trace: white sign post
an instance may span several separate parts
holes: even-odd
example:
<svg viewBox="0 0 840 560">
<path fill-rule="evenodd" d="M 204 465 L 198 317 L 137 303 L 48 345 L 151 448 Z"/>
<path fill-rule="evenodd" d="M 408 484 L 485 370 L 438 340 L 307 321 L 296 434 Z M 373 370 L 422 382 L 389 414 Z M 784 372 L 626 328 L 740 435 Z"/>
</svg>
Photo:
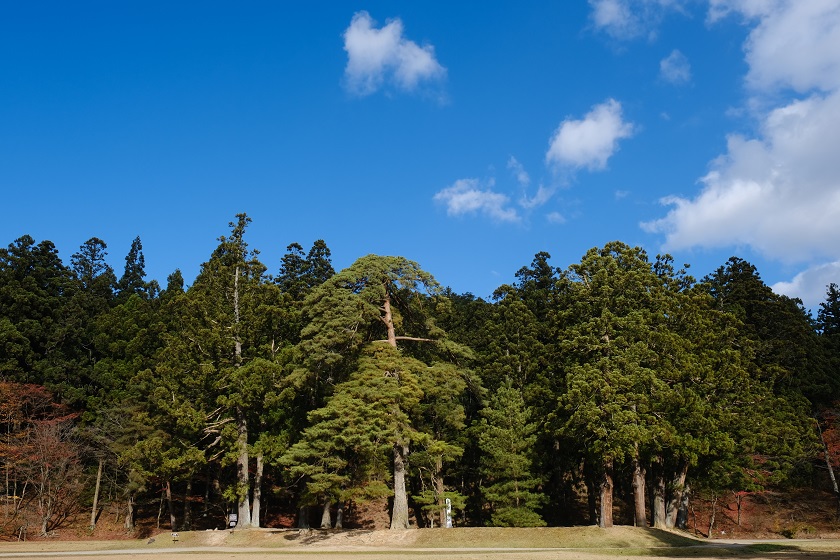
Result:
<svg viewBox="0 0 840 560">
<path fill-rule="evenodd" d="M 451 500 L 446 497 L 445 502 L 446 523 L 445 528 L 453 528 L 452 519 L 452 513 Z"/>
</svg>

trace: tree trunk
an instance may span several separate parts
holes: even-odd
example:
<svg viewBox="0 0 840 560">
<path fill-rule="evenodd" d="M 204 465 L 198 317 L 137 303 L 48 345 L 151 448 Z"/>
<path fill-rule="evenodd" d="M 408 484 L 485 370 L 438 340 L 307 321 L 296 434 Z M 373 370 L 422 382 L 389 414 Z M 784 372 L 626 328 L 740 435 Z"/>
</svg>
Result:
<svg viewBox="0 0 840 560">
<path fill-rule="evenodd" d="M 237 445 L 238 449 L 237 462 L 237 475 L 238 515 L 237 528 L 248 528 L 252 526 L 249 493 L 250 488 L 249 469 L 248 436 L 247 418 L 241 406 L 237 406 L 235 411 L 238 436 Z M 234 349 L 236 366 L 240 368 L 242 361 L 242 344 L 239 329 L 240 320 L 239 297 L 239 287 L 240 267 L 236 265 L 234 273 L 233 309 L 234 313 Z"/>
<path fill-rule="evenodd" d="M 4 496 L 16 495 L 16 493 L 10 493 L 10 483 L 11 465 L 11 461 L 6 460 L 5 463 L 5 492 Z M 4 498 L 4 507 L 5 517 L 8 518 L 9 516 L 9 500 Z M 7 440 L 10 439 L 11 427 L 7 423 Z"/>
<path fill-rule="evenodd" d="M 129 494 L 127 501 L 126 510 L 126 514 L 124 522 L 124 527 L 127 532 L 134 532 L 135 528 L 134 515 L 134 499 L 133 495 Z"/>
<path fill-rule="evenodd" d="M 406 461 L 409 450 L 407 445 L 403 444 L 396 444 L 394 447 L 394 492 L 392 516 L 390 529 L 394 530 L 399 529 L 409 529 L 409 524 L 407 494 L 405 482 L 406 468 Z"/>
<path fill-rule="evenodd" d="M 193 481 L 192 476 L 187 478 L 184 499 L 184 513 L 183 530 L 188 531 L 192 529 L 192 514 L 191 510 L 192 494 L 192 487 Z"/>
<path fill-rule="evenodd" d="M 717 495 L 713 495 L 711 502 L 711 510 L 709 523 L 709 527 L 707 536 L 710 540 L 713 536 L 713 531 L 715 520 L 716 515 Z"/>
<path fill-rule="evenodd" d="M 613 526 L 613 464 L 612 460 L 604 460 L 604 470 L 601 481 L 600 488 L 600 521 L 599 526 L 603 528 L 609 528 Z"/>
<path fill-rule="evenodd" d="M 238 516 L 237 528 L 247 528 L 251 526 L 251 511 L 249 495 L 249 466 L 248 435 L 247 420 L 243 410 L 237 406 L 236 415 L 238 438 L 237 444 L 238 448 L 237 464 Z"/>
<path fill-rule="evenodd" d="M 674 475 L 670 485 L 668 499 L 666 503 L 666 528 L 671 529 L 675 527 L 677 515 L 682 498 L 688 469 L 688 465 L 686 461 L 681 461 L 679 469 Z"/>
<path fill-rule="evenodd" d="M 343 529 L 343 524 L 344 502 L 340 500 L 337 505 L 337 509 L 335 527 L 337 529 Z"/>
<path fill-rule="evenodd" d="M 653 475 L 652 502 L 652 526 L 661 529 L 666 527 L 666 508 L 665 504 L 666 498 L 666 487 L 663 462 L 662 457 L 656 459 L 652 469 Z"/>
<path fill-rule="evenodd" d="M 683 492 L 677 516 L 676 528 L 684 530 L 687 529 L 690 495 L 690 489 L 687 483 Z"/>
<path fill-rule="evenodd" d="M 40 536 L 48 536 L 48 528 L 49 518 L 51 514 L 49 500 L 39 496 L 39 508 L 41 516 L 41 529 Z"/>
<path fill-rule="evenodd" d="M 446 508 L 444 500 L 444 495 L 445 489 L 442 472 L 443 466 L 442 456 L 437 456 L 435 462 L 435 484 L 436 500 L 439 510 L 439 527 L 447 527 L 446 522 Z"/>
<path fill-rule="evenodd" d="M 256 470 L 254 480 L 251 521 L 252 527 L 260 527 L 261 521 L 260 513 L 261 503 L 261 493 L 262 481 L 264 470 L 264 457 L 262 452 L 258 452 L 256 458 Z"/>
<path fill-rule="evenodd" d="M 305 506 L 301 506 L 299 509 L 298 525 L 298 529 L 309 529 L 310 527 L 308 519 L 308 508 Z"/>
<path fill-rule="evenodd" d="M 234 320 L 235 328 L 234 335 L 236 366 L 241 365 L 242 344 L 239 334 L 240 313 L 239 304 L 239 282 L 240 270 L 239 266 L 235 266 L 233 302 L 234 306 Z"/>
<path fill-rule="evenodd" d="M 395 330 L 391 308 L 389 286 L 385 286 L 386 293 L 383 305 L 383 309 L 384 315 L 382 319 L 386 326 L 387 332 L 387 343 L 396 349 L 397 346 Z"/>
<path fill-rule="evenodd" d="M 91 512 L 90 527 L 92 529 L 96 527 L 98 505 L 101 483 L 102 473 L 103 475 L 104 458 L 99 458 L 98 468 L 95 485 L 95 489 L 92 508 Z"/>
<path fill-rule="evenodd" d="M 173 505 L 170 480 L 169 482 L 167 479 L 165 487 L 165 492 L 167 507 L 169 511 L 170 521 L 170 530 L 173 532 L 177 530 L 176 519 Z"/>
<path fill-rule="evenodd" d="M 204 498 L 202 508 L 202 516 L 203 518 L 207 517 L 209 510 L 209 506 L 211 498 L 211 489 L 213 486 L 213 476 L 211 472 L 210 466 L 208 464 L 207 475 L 207 481 L 205 485 L 204 492 Z"/>
<path fill-rule="evenodd" d="M 596 490 L 597 484 L 593 471 L 588 461 L 585 462 L 583 467 L 585 484 L 587 489 L 587 502 L 589 517 L 589 521 L 591 525 L 599 525 L 599 521 Z"/>
<path fill-rule="evenodd" d="M 646 506 L 645 501 L 646 497 L 645 486 L 645 477 L 646 471 L 641 465 L 638 455 L 638 446 L 637 448 L 636 455 L 633 460 L 633 477 L 632 482 L 634 501 L 634 524 L 638 527 L 647 527 Z"/>
<path fill-rule="evenodd" d="M 163 511 L 163 507 L 165 499 L 165 492 L 162 492 L 159 504 L 159 511 L 157 517 L 156 529 L 160 529 L 160 521 Z"/>
<path fill-rule="evenodd" d="M 838 501 L 838 511 L 840 511 L 840 488 L 838 488 L 838 484 L 833 467 L 829 450 L 819 423 L 819 419 L 815 417 L 815 421 L 817 426 L 818 432 L 823 448 L 825 461 L 826 465 L 832 485 L 833 491 L 835 496 Z"/>
<path fill-rule="evenodd" d="M 330 500 L 326 497 L 325 499 L 322 512 L 320 528 L 323 529 L 332 529 L 332 523 L 330 510 L 332 505 Z"/>
</svg>

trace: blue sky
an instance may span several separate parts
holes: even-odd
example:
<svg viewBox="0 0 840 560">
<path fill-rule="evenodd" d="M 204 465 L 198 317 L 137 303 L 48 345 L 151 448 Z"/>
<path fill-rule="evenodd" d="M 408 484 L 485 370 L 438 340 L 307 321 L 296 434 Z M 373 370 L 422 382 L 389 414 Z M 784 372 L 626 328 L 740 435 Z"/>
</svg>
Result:
<svg viewBox="0 0 840 560">
<path fill-rule="evenodd" d="M 0 187 L 3 197 L 0 243 L 7 244 L 23 234 L 55 242 L 65 263 L 84 240 L 96 235 L 108 242 L 109 260 L 119 275 L 133 237 L 141 236 L 149 276 L 162 281 L 177 267 L 190 282 L 238 211 L 254 218 L 247 237 L 274 273 L 287 244 L 325 238 L 338 269 L 369 253 L 401 255 L 417 261 L 444 285 L 485 298 L 542 250 L 551 253 L 553 265 L 566 268 L 590 248 L 616 239 L 646 248 L 651 255 L 667 251 L 700 278 L 736 255 L 755 263 L 767 283 L 815 308 L 829 282 L 840 282 L 840 8 L 837 0 L 601 0 L 557 2 L 390 2 L 31 2 L 0 4 Z"/>
</svg>

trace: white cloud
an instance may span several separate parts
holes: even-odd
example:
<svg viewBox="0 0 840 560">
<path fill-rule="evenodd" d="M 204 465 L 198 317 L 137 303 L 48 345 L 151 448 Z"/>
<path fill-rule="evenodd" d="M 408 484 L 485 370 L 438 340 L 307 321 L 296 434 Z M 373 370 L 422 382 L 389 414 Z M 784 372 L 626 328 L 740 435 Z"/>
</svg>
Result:
<svg viewBox="0 0 840 560">
<path fill-rule="evenodd" d="M 840 5 L 835 0 L 785 1 L 716 0 L 711 3 L 710 20 L 715 21 L 727 13 L 739 13 L 747 24 L 754 26 L 745 45 L 746 58 L 749 65 L 746 81 L 751 95 L 748 105 L 761 111 L 754 114 L 760 131 L 754 139 L 735 134 L 729 135 L 727 152 L 712 163 L 712 171 L 701 179 L 702 190 L 694 197 L 673 196 L 663 201 L 673 207 L 665 217 L 642 225 L 645 229 L 666 234 L 666 248 L 675 249 L 697 246 L 710 247 L 748 245 L 775 259 L 787 262 L 806 262 L 819 258 L 840 259 L 840 244 L 835 242 L 840 235 L 840 162 L 836 148 L 840 143 Z M 792 91 L 803 96 L 763 110 L 783 93 Z"/>
<path fill-rule="evenodd" d="M 754 26 L 745 45 L 746 57 L 749 69 L 746 79 L 748 85 L 755 90 L 774 88 L 791 88 L 801 94 L 816 89 L 825 92 L 840 88 L 840 4 L 835 0 L 776 0 L 772 1 L 742 0 L 712 0 L 708 19 L 715 21 L 731 13 L 739 14 Z"/>
<path fill-rule="evenodd" d="M 512 171 L 518 183 L 523 187 L 527 187 L 530 183 L 530 177 L 522 165 L 514 156 L 510 156 L 507 164 L 507 168 Z"/>
<path fill-rule="evenodd" d="M 680 0 L 588 0 L 592 10 L 591 17 L 595 28 L 606 33 L 615 39 L 624 40 L 645 36 L 651 39 L 655 37 L 658 25 L 666 12 L 670 10 L 682 11 Z"/>
<path fill-rule="evenodd" d="M 749 246 L 778 261 L 808 263 L 806 268 L 789 281 L 773 284 L 774 291 L 802 299 L 807 308 L 815 309 L 824 298 L 826 284 L 840 280 L 840 194 L 840 162 L 836 148 L 840 143 L 840 4 L 834 0 L 711 0 L 708 20 L 713 23 L 728 15 L 740 15 L 744 24 L 752 27 L 744 47 L 748 70 L 744 80 L 750 97 L 746 106 L 752 109 L 760 132 L 752 138 L 734 134 L 729 136 L 727 152 L 712 163 L 712 170 L 700 181 L 702 188 L 695 197 L 670 197 L 663 202 L 674 206 L 665 217 L 641 225 L 645 229 L 666 234 L 666 248 Z"/>
<path fill-rule="evenodd" d="M 551 199 L 556 189 L 540 184 L 534 196 L 529 196 L 527 190 L 531 183 L 531 179 L 524 167 L 514 156 L 510 156 L 506 166 L 512 173 L 517 182 L 522 189 L 522 193 L 518 201 L 519 206 L 525 209 L 532 209 L 543 205 Z"/>
<path fill-rule="evenodd" d="M 567 221 L 565 217 L 560 213 L 555 211 L 550 213 L 546 215 L 546 218 L 549 223 L 558 224 L 563 224 Z"/>
<path fill-rule="evenodd" d="M 660 77 L 665 81 L 674 85 L 683 85 L 688 84 L 691 80 L 691 69 L 688 60 L 683 53 L 676 49 L 671 52 L 669 56 L 660 61 Z"/>
<path fill-rule="evenodd" d="M 789 262 L 802 262 L 815 257 L 840 258 L 840 245 L 836 241 L 840 236 L 840 162 L 836 147 L 840 145 L 840 92 L 826 97 L 811 97 L 803 101 L 796 101 L 772 111 L 763 119 L 761 138 L 749 139 L 736 135 L 729 136 L 727 154 L 714 162 L 712 171 L 701 180 L 702 190 L 695 198 L 670 197 L 662 201 L 673 207 L 664 218 L 643 224 L 645 230 L 667 234 L 665 246 L 670 251 L 694 246 L 719 247 L 741 244 L 752 246 L 770 257 Z"/>
<path fill-rule="evenodd" d="M 438 82 L 446 77 L 446 69 L 436 60 L 433 46 L 429 45 L 420 46 L 403 36 L 403 25 L 400 19 L 389 20 L 382 28 L 376 29 L 376 23 L 367 12 L 361 11 L 354 15 L 349 26 L 344 33 L 344 49 L 349 57 L 345 71 L 345 84 L 348 90 L 362 96 L 371 94 L 387 84 L 392 84 L 402 90 L 409 91 L 414 90 L 423 82 Z"/>
<path fill-rule="evenodd" d="M 640 24 L 626 3 L 620 0 L 590 0 L 590 5 L 592 9 L 592 16 L 593 22 L 597 29 L 601 29 L 614 36 L 619 37 L 631 37 L 637 35 Z"/>
<path fill-rule="evenodd" d="M 709 0 L 708 22 L 715 23 L 733 13 L 739 13 L 743 16 L 749 18 L 753 18 L 766 13 L 769 10 L 773 8 L 772 2 L 776 2 L 776 0 L 771 0 L 771 3 L 766 0 Z"/>
<path fill-rule="evenodd" d="M 580 120 L 567 119 L 562 122 L 551 139 L 546 158 L 547 163 L 567 167 L 595 170 L 604 169 L 608 160 L 618 148 L 618 140 L 632 136 L 633 125 L 623 121 L 621 104 L 612 98 L 604 103 L 596 106 Z"/>
<path fill-rule="evenodd" d="M 629 196 L 630 192 L 631 191 L 623 190 L 616 190 L 614 193 L 615 200 L 621 200 Z"/>
<path fill-rule="evenodd" d="M 536 193 L 533 197 L 528 197 L 526 193 L 519 199 L 519 204 L 522 208 L 529 209 L 535 208 L 543 205 L 549 201 L 554 194 L 555 190 L 554 188 L 550 188 L 540 185 Z"/>
<path fill-rule="evenodd" d="M 789 282 L 779 282 L 773 285 L 772 289 L 777 293 L 800 298 L 806 307 L 815 312 L 825 299 L 827 286 L 832 283 L 840 283 L 840 260 L 812 267 L 798 274 Z"/>
<path fill-rule="evenodd" d="M 471 178 L 458 180 L 451 186 L 443 189 L 434 195 L 435 201 L 445 204 L 448 215 L 453 216 L 468 214 L 482 214 L 500 222 L 518 222 L 520 218 L 515 209 L 509 207 L 510 200 L 508 196 L 491 190 L 494 186 L 492 180 L 487 187 L 483 187 L 478 179 Z"/>
</svg>

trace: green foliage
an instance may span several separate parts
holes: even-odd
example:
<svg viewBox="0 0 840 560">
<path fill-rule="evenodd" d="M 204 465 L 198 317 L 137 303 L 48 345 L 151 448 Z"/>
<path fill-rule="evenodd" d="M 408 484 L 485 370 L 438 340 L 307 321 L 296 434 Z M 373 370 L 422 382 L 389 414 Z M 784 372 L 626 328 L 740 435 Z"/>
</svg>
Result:
<svg viewBox="0 0 840 560">
<path fill-rule="evenodd" d="M 545 501 L 544 496 L 536 491 L 541 479 L 533 473 L 533 456 L 537 425 L 531 419 L 520 392 L 509 379 L 492 396 L 488 407 L 482 410 L 482 419 L 475 429 L 479 446 L 483 454 L 481 471 L 486 481 L 482 490 L 485 499 L 492 509 L 491 524 L 495 526 L 514 526 L 521 527 L 544 526 L 545 522 L 536 511 Z"/>
<path fill-rule="evenodd" d="M 404 356 L 397 350 L 385 344 L 372 344 L 366 347 L 360 359 L 357 371 L 346 381 L 338 385 L 326 405 L 309 414 L 310 426 L 304 431 L 302 439 L 290 448 L 280 461 L 290 467 L 291 478 L 306 477 L 306 499 L 315 504 L 321 496 L 333 500 L 363 500 L 391 494 L 387 487 L 390 452 L 395 442 L 410 441 L 416 435 L 410 424 L 409 414 L 418 404 L 422 395 L 417 378 L 426 367 L 420 362 Z"/>
<path fill-rule="evenodd" d="M 125 264 L 124 273 L 117 282 L 118 298 L 119 301 L 124 301 L 132 295 L 138 295 L 145 298 L 154 298 L 160 288 L 155 280 L 147 283 L 144 279 L 146 275 L 145 268 L 145 259 L 142 250 L 142 245 L 139 235 L 132 242 L 129 252 L 125 258 Z"/>
<path fill-rule="evenodd" d="M 570 266 L 563 280 L 568 283 L 568 305 L 564 311 L 563 322 L 567 325 L 561 344 L 562 349 L 570 358 L 566 379 L 566 392 L 558 397 L 563 419 L 562 433 L 581 443 L 587 452 L 601 461 L 619 461 L 631 456 L 637 443 L 645 442 L 651 438 L 651 426 L 645 419 L 651 410 L 650 395 L 654 394 L 659 383 L 654 366 L 656 354 L 649 342 L 649 332 L 654 329 L 657 287 L 660 283 L 654 274 L 643 250 L 612 242 L 603 248 L 589 250 L 579 264 Z"/>
<path fill-rule="evenodd" d="M 275 282 L 282 291 L 289 294 L 296 301 L 303 299 L 312 289 L 325 282 L 335 274 L 331 261 L 331 253 L 325 242 L 319 239 L 314 243 L 306 257 L 301 244 L 293 243 L 287 246 L 287 251 L 281 260 L 280 270 Z"/>
<path fill-rule="evenodd" d="M 742 321 L 742 334 L 752 343 L 754 354 L 753 361 L 757 375 L 772 385 L 775 392 L 789 392 L 802 394 L 816 406 L 827 404 L 840 388 L 837 378 L 829 368 L 825 355 L 810 317 L 800 301 L 776 294 L 762 281 L 756 268 L 746 261 L 733 257 L 711 275 L 704 279 L 705 286 L 713 296 L 718 308 L 732 313 Z"/>
<path fill-rule="evenodd" d="M 367 255 L 335 274 L 326 244 L 318 239 L 307 253 L 296 243 L 289 245 L 274 279 L 246 240 L 250 217 L 238 214 L 188 290 L 179 270 L 170 275 L 164 290 L 146 279 L 141 239 L 134 239 L 119 281 L 108 263 L 106 242 L 92 236 L 64 265 L 52 243 L 22 236 L 0 252 L 0 380 L 43 384 L 78 411 L 89 467 L 102 459 L 127 502 L 168 483 L 218 479 L 222 496 L 244 505 L 253 493 L 254 455 L 264 458 L 272 483 L 280 480 L 302 505 L 397 496 L 397 479 L 403 476 L 426 525 L 437 524 L 447 497 L 458 512 L 457 521 L 517 527 L 580 521 L 558 507 L 609 465 L 620 476 L 639 463 L 657 481 L 684 472 L 696 491 L 757 490 L 803 475 L 816 454 L 810 416 L 838 398 L 840 291 L 831 283 L 814 322 L 797 301 L 774 294 L 751 264 L 734 257 L 699 284 L 662 254 L 652 263 L 642 249 L 615 242 L 588 251 L 580 261 L 560 271 L 542 251 L 489 301 L 443 289 L 430 274 L 408 258 Z"/>
</svg>

